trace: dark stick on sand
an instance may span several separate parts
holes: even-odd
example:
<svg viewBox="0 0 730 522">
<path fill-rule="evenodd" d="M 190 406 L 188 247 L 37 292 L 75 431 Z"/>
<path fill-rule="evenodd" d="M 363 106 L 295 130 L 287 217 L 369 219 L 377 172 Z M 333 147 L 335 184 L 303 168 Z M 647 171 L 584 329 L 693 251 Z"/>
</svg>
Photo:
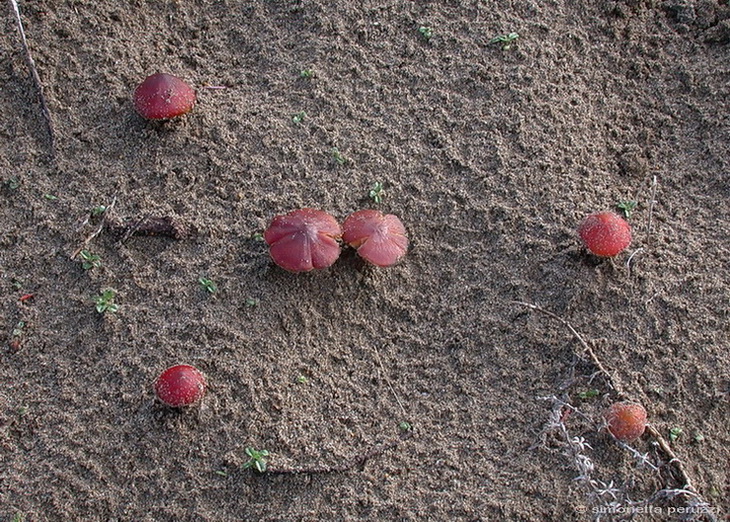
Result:
<svg viewBox="0 0 730 522">
<path fill-rule="evenodd" d="M 270 466 L 265 473 L 281 475 L 288 474 L 317 474 L 340 473 L 362 466 L 370 459 L 381 455 L 387 451 L 395 447 L 412 436 L 412 430 L 404 433 L 399 437 L 379 446 L 374 447 L 365 453 L 354 457 L 338 465 L 326 466 L 292 467 L 282 467 Z"/>
<path fill-rule="evenodd" d="M 50 142 L 51 155 L 55 159 L 55 132 L 51 114 L 46 101 L 42 84 L 33 59 L 29 49 L 18 6 L 16 0 L 8 0 L 13 13 L 20 37 L 23 51 L 31 76 L 37 90 L 43 116 L 46 123 Z"/>
<path fill-rule="evenodd" d="M 153 236 L 166 237 L 177 240 L 185 239 L 191 235 L 190 229 L 171 216 L 167 216 L 153 217 L 147 216 L 140 219 L 132 221 L 128 220 L 124 221 L 108 219 L 105 223 L 106 228 L 115 236 L 118 237 L 120 242 L 124 242 L 132 236 Z"/>
</svg>

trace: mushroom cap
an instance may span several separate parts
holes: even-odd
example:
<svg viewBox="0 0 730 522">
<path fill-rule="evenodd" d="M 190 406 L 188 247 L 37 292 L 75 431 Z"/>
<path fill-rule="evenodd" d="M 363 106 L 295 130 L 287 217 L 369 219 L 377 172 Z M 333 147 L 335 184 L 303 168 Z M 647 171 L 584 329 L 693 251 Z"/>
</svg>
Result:
<svg viewBox="0 0 730 522">
<path fill-rule="evenodd" d="M 203 374 L 195 367 L 188 365 L 176 365 L 165 370 L 158 378 L 155 383 L 155 391 L 158 398 L 164 403 L 173 407 L 178 407 L 193 404 L 202 398 L 205 392 L 206 384 Z"/>
<path fill-rule="evenodd" d="M 293 272 L 302 272 L 329 267 L 336 261 L 340 254 L 340 246 L 337 241 L 343 233 L 340 226 L 333 216 L 323 211 L 309 208 L 303 208 L 275 217 L 264 234 L 264 239 L 270 247 L 270 254 L 274 262 L 283 269 Z"/>
<path fill-rule="evenodd" d="M 136 109 L 144 118 L 152 120 L 163 120 L 173 118 L 189 112 L 194 106 L 196 99 L 195 91 L 181 79 L 165 73 L 156 73 L 146 78 L 136 89 L 134 95 L 134 104 Z"/>
<path fill-rule="evenodd" d="M 386 267 L 394 265 L 407 251 L 409 243 L 404 225 L 397 216 L 390 214 L 386 215 L 377 210 L 367 209 L 354 212 L 343 222 L 343 240 L 351 246 L 357 249 L 358 254 L 367 261 L 377 266 Z"/>
<path fill-rule="evenodd" d="M 579 227 L 578 232 L 586 247 L 594 254 L 601 257 L 612 257 L 617 255 L 624 250 L 630 245 L 632 238 L 630 225 L 622 218 L 613 212 L 599 212 L 587 216 Z"/>
<path fill-rule="evenodd" d="M 625 442 L 631 442 L 639 438 L 644 433 L 647 422 L 647 413 L 645 409 L 641 404 L 626 402 L 620 402 L 612 404 L 606 412 L 605 417 L 608 427 L 609 432 L 616 438 Z"/>
</svg>

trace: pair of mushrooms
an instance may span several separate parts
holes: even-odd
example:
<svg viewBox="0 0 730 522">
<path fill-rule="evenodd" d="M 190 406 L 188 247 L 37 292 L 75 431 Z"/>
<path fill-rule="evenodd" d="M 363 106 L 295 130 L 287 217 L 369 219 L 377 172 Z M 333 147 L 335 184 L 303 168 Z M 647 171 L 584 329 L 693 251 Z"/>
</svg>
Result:
<svg viewBox="0 0 730 522">
<path fill-rule="evenodd" d="M 407 252 L 408 242 L 405 228 L 398 217 L 375 210 L 368 209 L 356 211 L 347 218 L 341 226 L 334 217 L 324 211 L 310 208 L 303 208 L 275 217 L 263 235 L 270 248 L 270 254 L 274 262 L 280 267 L 292 272 L 302 272 L 329 267 L 338 259 L 341 251 L 338 239 L 355 248 L 360 256 L 371 264 L 382 267 L 394 265 Z"/>
</svg>

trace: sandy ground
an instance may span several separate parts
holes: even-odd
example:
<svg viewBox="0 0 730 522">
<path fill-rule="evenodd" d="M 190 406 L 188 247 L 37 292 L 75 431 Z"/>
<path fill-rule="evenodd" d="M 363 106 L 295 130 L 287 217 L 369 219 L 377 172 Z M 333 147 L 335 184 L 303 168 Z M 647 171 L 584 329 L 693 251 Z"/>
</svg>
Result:
<svg viewBox="0 0 730 522">
<path fill-rule="evenodd" d="M 577 1 L 379 1 L 27 0 L 19 7 L 55 128 L 52 143 L 10 9 L 6 9 L 0 46 L 0 342 L 0 520 L 207 520 L 614 520 L 725 519 L 730 509 L 730 356 L 728 352 L 730 174 L 730 7 L 708 0 L 587 2 Z M 273 265 L 259 236 L 274 216 L 304 206 L 326 210 L 340 220 L 359 208 L 376 208 L 400 216 L 412 242 L 407 256 L 394 268 L 369 267 L 349 248 L 329 270 L 293 275 Z M 130 94 L 141 80 L 157 70 L 175 74 L 197 88 L 198 102 L 192 113 L 166 124 L 149 124 L 135 113 Z M 575 229 L 587 213 L 615 208 L 621 201 L 634 201 L 632 246 L 612 261 L 593 258 L 581 245 Z M 151 385 L 162 369 L 182 362 L 202 369 L 211 385 L 201 404 L 178 412 L 156 402 Z M 649 412 L 651 431 L 627 449 L 600 427 L 605 407 L 622 398 L 640 401 Z M 94 234 L 103 219 L 127 223 L 166 215 L 193 232 L 184 239 Z M 267 474 L 245 470 L 247 447 L 269 450 Z M 104 289 L 114 289 L 117 312 L 97 313 L 94 302 Z M 88 270 L 74 253 L 84 246 L 101 264 Z M 491 39 L 514 32 L 520 37 L 507 48 Z M 368 197 L 376 181 L 384 185 L 382 203 Z M 201 287 L 201 276 L 218 285 L 214 294 Z"/>
</svg>

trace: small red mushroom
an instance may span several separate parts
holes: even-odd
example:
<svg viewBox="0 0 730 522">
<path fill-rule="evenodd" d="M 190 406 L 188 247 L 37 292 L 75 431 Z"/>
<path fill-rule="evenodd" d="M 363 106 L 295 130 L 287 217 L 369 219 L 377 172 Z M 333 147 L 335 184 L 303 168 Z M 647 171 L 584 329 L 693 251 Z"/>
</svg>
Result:
<svg viewBox="0 0 730 522">
<path fill-rule="evenodd" d="M 164 403 L 173 407 L 187 406 L 196 402 L 202 398 L 206 389 L 206 384 L 204 376 L 199 370 L 192 366 L 188 365 L 176 365 L 165 370 L 157 379 L 154 386 L 157 397 Z"/>
<path fill-rule="evenodd" d="M 134 104 L 137 111 L 145 118 L 151 120 L 167 120 L 187 113 L 192 110 L 196 100 L 196 95 L 194 90 L 182 80 L 174 76 L 163 73 L 156 73 L 146 78 L 136 89 L 134 95 Z"/>
<path fill-rule="evenodd" d="M 405 228 L 399 218 L 391 214 L 386 215 L 376 210 L 366 209 L 355 212 L 348 217 L 343 224 L 343 240 L 351 246 L 357 249 L 358 254 L 367 261 L 377 266 L 384 267 L 394 265 L 406 252 L 409 244 Z"/>
<path fill-rule="evenodd" d="M 613 212 L 601 212 L 592 214 L 586 217 L 578 229 L 578 232 L 586 247 L 594 254 L 601 257 L 612 257 L 617 255 L 624 250 L 630 245 L 632 238 L 630 225 L 622 218 Z"/>
<path fill-rule="evenodd" d="M 616 438 L 624 442 L 631 442 L 639 438 L 644 433 L 647 422 L 647 413 L 644 407 L 640 404 L 627 402 L 619 402 L 611 405 L 605 414 L 608 430 Z"/>
<path fill-rule="evenodd" d="M 280 267 L 292 272 L 302 272 L 329 267 L 336 261 L 340 254 L 340 246 L 337 241 L 343 233 L 340 226 L 333 216 L 323 211 L 309 208 L 303 208 L 275 217 L 264 234 L 264 239 L 270 247 L 270 254 L 274 262 Z"/>
</svg>

